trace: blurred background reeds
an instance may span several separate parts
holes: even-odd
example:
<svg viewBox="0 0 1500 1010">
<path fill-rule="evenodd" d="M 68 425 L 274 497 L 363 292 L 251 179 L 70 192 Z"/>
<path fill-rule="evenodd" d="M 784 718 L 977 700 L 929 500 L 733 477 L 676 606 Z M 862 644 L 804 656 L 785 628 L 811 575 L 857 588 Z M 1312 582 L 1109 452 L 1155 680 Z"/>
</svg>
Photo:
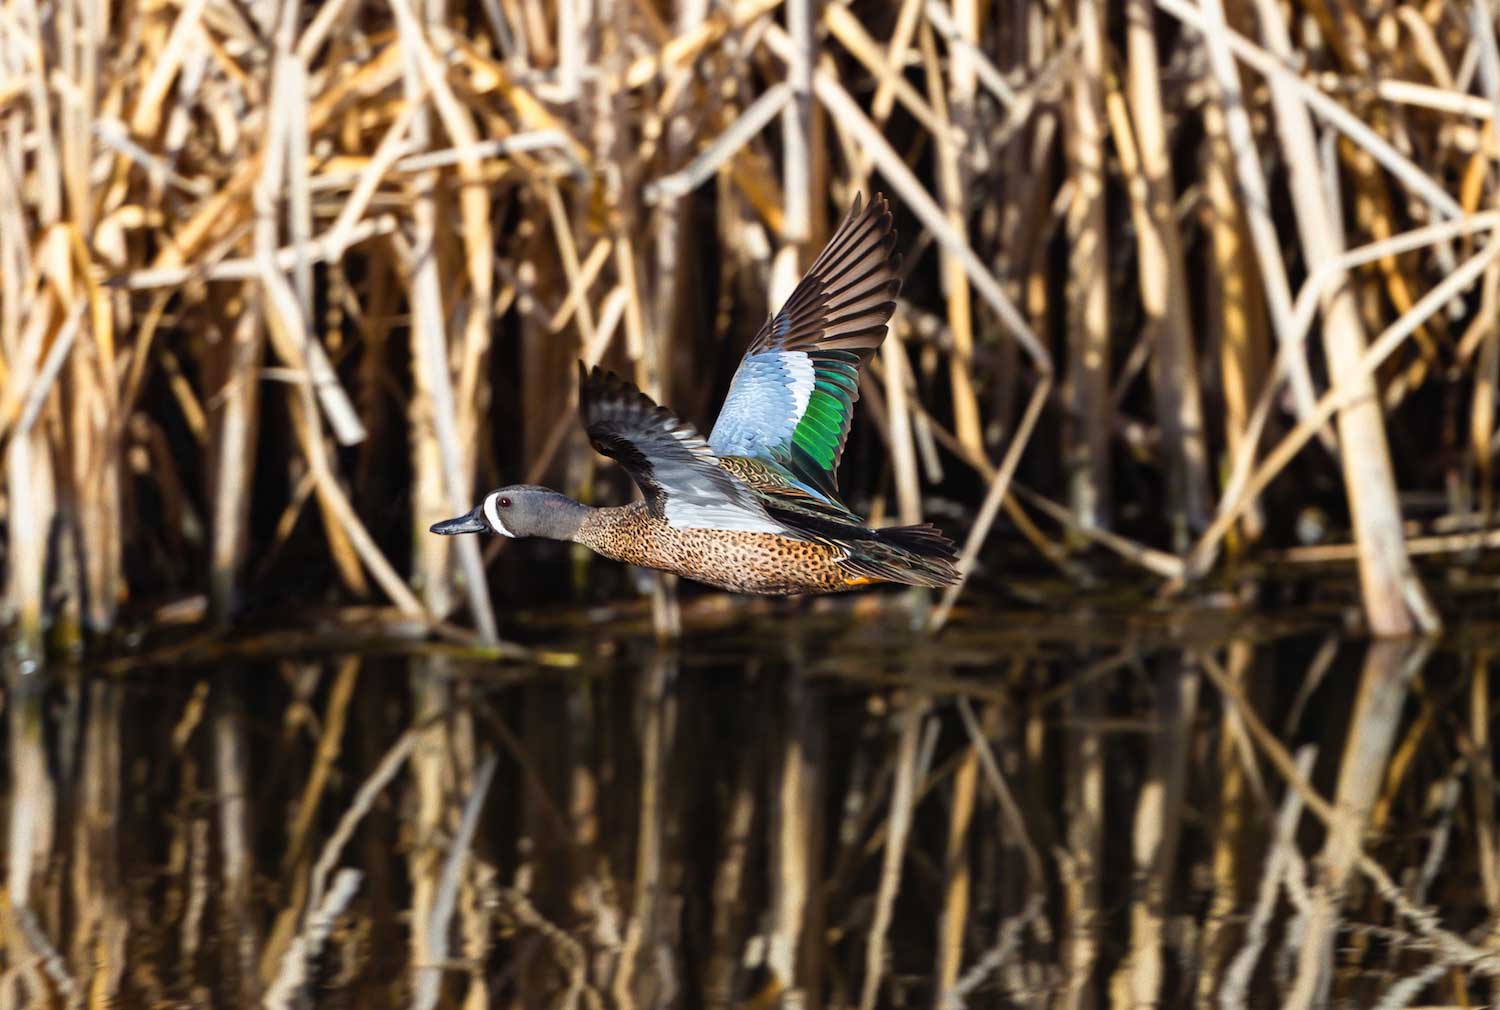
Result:
<svg viewBox="0 0 1500 1010">
<path fill-rule="evenodd" d="M 1411 554 L 1471 555 L 1494 542 L 1500 211 L 1495 208 L 1500 80 L 1493 12 L 1486 4 L 1145 0 L 1052 3 L 574 0 L 186 1 L 10 0 L 0 16 L 0 451 L 4 451 L 4 604 L 28 661 L 40 659 L 47 630 L 63 650 L 166 604 L 221 623 L 295 599 L 385 606 L 427 629 L 452 619 L 494 642 L 518 593 L 611 596 L 621 581 L 542 546 L 509 547 L 540 567 L 519 573 L 478 540 L 430 538 L 422 531 L 499 484 L 541 479 L 598 502 L 630 493 L 590 450 L 573 420 L 573 361 L 605 361 L 700 425 L 710 421 L 740 352 L 857 194 L 890 194 L 905 255 L 905 285 L 890 339 L 867 376 L 843 488 L 877 522 L 934 518 L 965 545 L 965 570 L 1001 579 L 1018 563 L 1073 578 L 1135 570 L 1178 593 L 1240 560 L 1329 558 L 1358 566 L 1367 627 L 1384 636 L 1439 626 Z M 998 564 L 994 544 L 1023 545 Z"/>
</svg>

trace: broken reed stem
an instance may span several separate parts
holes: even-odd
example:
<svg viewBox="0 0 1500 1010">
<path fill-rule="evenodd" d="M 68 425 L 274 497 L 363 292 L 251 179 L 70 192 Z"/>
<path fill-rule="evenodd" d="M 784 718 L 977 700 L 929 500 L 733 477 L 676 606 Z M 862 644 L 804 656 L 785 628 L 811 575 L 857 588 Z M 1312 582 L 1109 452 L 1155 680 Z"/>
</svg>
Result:
<svg viewBox="0 0 1500 1010">
<path fill-rule="evenodd" d="M 263 1003 L 267 1010 L 291 1010 L 297 999 L 309 986 L 307 975 L 310 964 L 314 963 L 341 916 L 352 901 L 363 876 L 358 870 L 344 868 L 337 873 L 332 885 L 319 906 L 312 910 L 305 925 L 282 960 L 280 969 L 266 992 Z"/>
<path fill-rule="evenodd" d="M 249 550 L 250 534 L 248 527 L 254 464 L 253 449 L 259 385 L 248 378 L 259 368 L 263 349 L 262 313 L 257 305 L 249 305 L 235 325 L 219 356 L 221 383 L 215 435 L 217 454 L 213 478 L 213 539 L 210 581 L 210 604 L 215 622 L 229 623 L 237 607 L 241 567 Z"/>
<path fill-rule="evenodd" d="M 1370 882 L 1378 894 L 1420 935 L 1453 964 L 1471 965 L 1478 971 L 1493 974 L 1497 971 L 1496 956 L 1442 927 L 1436 913 L 1431 908 L 1414 903 L 1398 888 L 1385 869 L 1360 848 L 1356 839 L 1353 863 Z M 1331 831 L 1343 815 L 1338 808 L 1315 790 L 1282 743 L 1261 720 L 1239 686 L 1228 679 L 1215 663 L 1205 662 L 1202 666 L 1230 704 L 1234 706 L 1256 747 L 1262 751 L 1290 788 L 1296 791 L 1309 810 Z M 1431 647 L 1421 640 L 1373 641 L 1369 648 L 1401 650 L 1403 678 L 1421 667 Z"/>
<path fill-rule="evenodd" d="M 1359 247 L 1321 265 L 1310 274 L 1297 296 L 1289 342 L 1283 344 L 1248 422 L 1239 448 L 1233 452 L 1233 462 L 1221 496 L 1220 515 L 1232 508 L 1249 508 L 1254 499 L 1253 493 L 1246 499 L 1246 484 L 1251 477 L 1256 455 L 1255 448 L 1264 430 L 1281 383 L 1288 375 L 1291 361 L 1301 356 L 1301 344 L 1311 327 L 1318 302 L 1343 271 L 1377 260 L 1382 256 L 1419 248 L 1457 236 L 1471 234 L 1500 227 L 1500 214 L 1489 212 L 1461 220 L 1419 228 L 1385 240 Z M 1204 571 L 1217 550 L 1217 537 L 1204 536 L 1194 554 L 1194 564 Z M 1413 306 L 1411 311 L 1419 320 L 1427 317 L 1415 312 L 1420 306 Z"/>
<path fill-rule="evenodd" d="M 1219 1008 L 1229 1010 L 1247 1005 L 1245 997 L 1250 978 L 1266 939 L 1266 929 L 1270 922 L 1282 878 L 1290 869 L 1289 864 L 1295 853 L 1295 833 L 1303 808 L 1302 796 L 1296 789 L 1289 789 L 1284 797 L 1276 818 L 1274 830 L 1261 875 L 1256 901 L 1245 931 L 1245 940 L 1228 967 L 1219 991 Z M 1298 749 L 1294 765 L 1299 775 L 1305 778 L 1311 774 L 1317 751 L 1315 747 L 1307 745 Z"/>
<path fill-rule="evenodd" d="M 1327 419 L 1331 417 L 1349 395 L 1343 384 L 1337 384 L 1319 399 L 1312 414 L 1284 437 L 1266 457 L 1235 498 L 1225 498 L 1213 523 L 1195 545 L 1190 557 L 1189 570 L 1203 571 L 1221 539 L 1250 502 L 1260 495 Z M 1453 297 L 1473 283 L 1500 254 L 1500 238 L 1489 244 L 1433 289 L 1370 344 L 1344 381 L 1352 381 L 1354 376 L 1368 376 L 1427 318 L 1434 314 Z M 1419 597 L 1407 597 L 1405 605 L 1412 607 L 1424 629 L 1436 630 L 1439 623 L 1435 612 L 1416 609 L 1423 600 Z"/>
<path fill-rule="evenodd" d="M 449 362 L 447 329 L 439 274 L 435 177 L 430 171 L 412 178 L 414 259 L 410 273 L 413 373 L 417 395 L 413 404 L 414 527 L 420 532 L 439 520 L 464 512 L 469 504 L 472 468 L 465 459 L 472 451 L 472 437 L 464 449 L 463 435 L 476 425 L 462 423 Z M 407 0 L 393 0 L 404 58 L 404 88 L 418 110 L 411 126 L 412 136 L 420 141 L 431 137 L 431 112 L 424 105 L 428 93 L 449 135 L 460 144 L 477 141 L 472 125 L 459 109 Z M 451 551 L 456 552 L 464 573 L 464 589 L 483 642 L 494 643 L 499 637 L 477 542 L 472 538 L 435 538 L 418 534 L 412 563 L 429 608 L 441 618 L 448 615 L 451 591 L 447 562 Z M 460 178 L 467 182 L 459 199 L 464 221 L 466 264 L 478 257 L 485 276 L 477 282 L 469 275 L 473 292 L 483 300 L 469 310 L 470 322 L 477 313 L 482 332 L 467 328 L 461 346 L 464 359 L 481 356 L 487 341 L 490 244 L 479 239 L 488 233 L 488 195 L 477 183 L 477 163 L 472 156 L 461 162 Z M 475 389 L 470 389 L 464 414 L 472 413 Z"/>
<path fill-rule="evenodd" d="M 1051 388 L 1051 377 L 1044 377 L 1035 388 L 1010 446 L 994 478 L 958 561 L 959 581 L 945 590 L 940 600 L 934 607 L 928 622 L 928 629 L 934 633 L 942 629 L 949 617 L 966 580 L 973 569 L 980 550 L 1004 500 L 1012 478 Z"/>
<path fill-rule="evenodd" d="M 307 847 L 314 818 L 334 763 L 340 754 L 349 708 L 358 679 L 361 662 L 357 656 L 341 663 L 330 692 L 327 709 L 323 719 L 318 748 L 310 771 L 307 776 L 301 799 L 291 825 L 288 842 L 282 861 L 283 872 L 295 866 Z"/>
<path fill-rule="evenodd" d="M 805 979 L 799 971 L 811 910 L 817 905 L 816 886 L 822 865 L 813 843 L 817 837 L 820 773 L 818 765 L 822 728 L 818 720 L 820 712 L 794 650 L 790 672 L 776 698 L 785 717 L 777 722 L 781 732 L 768 753 L 774 783 L 767 826 L 771 878 L 765 964 L 772 978 L 769 984 L 787 992 L 789 1000 L 797 998 Z M 799 648 L 795 639 L 790 648 Z"/>
<path fill-rule="evenodd" d="M 457 900 L 460 880 L 478 824 L 478 817 L 488 793 L 488 788 L 497 764 L 497 757 L 492 754 L 475 771 L 470 792 L 461 812 L 458 828 L 445 861 L 430 919 L 424 926 L 428 934 L 427 947 L 433 958 L 431 965 L 422 966 L 418 972 L 412 1005 L 418 1010 L 431 1010 L 436 1005 L 444 963 L 447 959 L 448 937 Z"/>
<path fill-rule="evenodd" d="M 220 969 L 230 991 L 236 993 L 242 1005 L 254 1005 L 261 986 L 259 975 L 260 937 L 252 911 L 254 854 L 251 798 L 248 784 L 249 766 L 247 715 L 242 700 L 229 690 L 228 674 L 220 673 L 211 698 L 212 713 L 213 792 L 221 857 L 217 892 L 220 935 L 231 939 L 220 947 Z"/>
<path fill-rule="evenodd" d="M 1256 295 L 1256 274 L 1249 226 L 1235 191 L 1234 163 L 1222 105 L 1211 101 L 1204 107 L 1204 127 L 1208 140 L 1205 159 L 1206 193 L 1212 216 L 1210 227 L 1214 257 L 1217 301 L 1209 316 L 1217 323 L 1224 413 L 1225 452 L 1231 460 L 1252 459 L 1260 440 L 1260 426 L 1252 421 L 1252 407 L 1258 390 L 1269 391 L 1272 385 L 1266 381 L 1266 341 L 1268 329 L 1265 302 Z M 1265 526 L 1261 508 L 1252 500 L 1241 523 L 1246 542 L 1257 542 Z M 1263 423 L 1263 414 L 1254 416 Z"/>
<path fill-rule="evenodd" d="M 1039 887 L 1045 880 L 1044 864 L 1027 827 L 1025 818 L 1019 804 L 1001 771 L 986 733 L 973 712 L 972 706 L 966 697 L 960 697 L 956 704 L 972 746 L 976 748 L 981 767 L 1001 809 L 1002 819 L 1009 831 L 1013 833 L 1024 856 L 1027 870 L 1032 884 Z"/>
<path fill-rule="evenodd" d="M 1357 117 L 1331 98 L 1306 82 L 1279 57 L 1224 26 L 1222 8 L 1216 3 L 1205 4 L 1202 11 L 1180 0 L 1156 0 L 1157 6 L 1195 30 L 1204 33 L 1211 46 L 1221 41 L 1230 53 L 1304 104 L 1306 108 L 1370 153 L 1384 167 L 1430 204 L 1441 217 L 1462 217 L 1462 206 L 1438 182 Z"/>
<path fill-rule="evenodd" d="M 770 303 L 779 307 L 789 297 L 801 274 L 803 262 L 803 248 L 810 241 L 812 228 L 812 81 L 816 55 L 812 0 L 787 0 L 784 6 L 788 47 L 787 79 L 793 94 L 781 113 L 781 129 L 783 146 L 782 169 L 782 187 L 784 202 L 781 236 L 782 244 L 772 261 Z"/>
<path fill-rule="evenodd" d="M 880 356 L 885 365 L 884 388 L 887 406 L 887 428 L 895 477 L 898 514 L 902 523 L 910 525 L 920 523 L 922 513 L 921 496 L 912 426 L 912 415 L 908 407 L 907 390 L 909 363 L 903 341 L 893 332 L 882 346 Z"/>
<path fill-rule="evenodd" d="M 954 774 L 943 870 L 943 901 L 937 929 L 937 960 L 934 975 L 934 986 L 938 992 L 949 992 L 957 981 L 963 958 L 963 941 L 969 914 L 971 889 L 970 830 L 972 825 L 979 768 L 978 741 L 970 741 Z M 958 703 L 968 726 L 973 717 L 966 698 L 960 698 Z"/>
<path fill-rule="evenodd" d="M 1102 910 L 1100 906 L 1104 828 L 1104 737 L 1099 731 L 1085 728 L 1100 706 L 1100 686 L 1090 684 L 1069 695 L 1064 703 L 1065 709 L 1080 725 L 1066 732 L 1064 789 L 1065 845 L 1058 853 L 1063 905 L 1062 919 L 1068 926 L 1062 937 L 1060 957 L 1063 974 L 1057 1005 L 1068 1010 L 1085 1010 L 1093 1006 L 1092 981 L 1099 954 Z"/>
<path fill-rule="evenodd" d="M 866 945 L 864 970 L 859 1007 L 863 1010 L 873 1010 L 881 981 L 887 970 L 887 933 L 891 924 L 894 902 L 901 878 L 901 870 L 913 815 L 918 741 L 925 718 L 927 703 L 925 698 L 915 695 L 907 699 L 899 718 L 900 734 L 879 882 L 875 903 L 874 918 Z"/>
<path fill-rule="evenodd" d="M 1129 108 L 1129 124 L 1116 136 L 1133 136 L 1139 186 L 1132 186 L 1137 224 L 1138 266 L 1141 303 L 1155 338 L 1151 375 L 1167 460 L 1168 491 L 1179 541 L 1186 542 L 1187 531 L 1205 527 L 1210 511 L 1207 446 L 1197 356 L 1192 330 L 1188 282 L 1175 208 L 1166 120 L 1162 101 L 1154 13 L 1149 0 L 1130 0 L 1126 12 L 1128 59 L 1125 93 Z"/>
<path fill-rule="evenodd" d="M 1267 304 L 1277 339 L 1285 346 L 1291 341 L 1291 295 L 1287 272 L 1281 253 L 1281 242 L 1271 215 L 1271 203 L 1264 171 L 1260 163 L 1237 67 L 1224 38 L 1227 33 L 1221 0 L 1206 0 L 1202 7 L 1202 28 L 1217 99 L 1233 156 L 1242 203 L 1257 256 Z M 1306 357 L 1294 350 L 1288 350 L 1291 386 L 1299 421 L 1309 416 L 1315 397 Z M 1331 435 L 1324 440 L 1331 447 Z"/>
<path fill-rule="evenodd" d="M 1104 28 L 1096 0 L 1079 0 L 1078 11 L 1079 60 L 1071 77 L 1066 151 L 1073 194 L 1067 208 L 1065 230 L 1069 254 L 1067 298 L 1067 373 L 1064 379 L 1065 424 L 1063 465 L 1069 506 L 1081 526 L 1092 528 L 1109 527 L 1111 403 L 1108 395 L 1110 358 L 1109 269 L 1106 231 L 1104 161 L 1105 117 L 1103 90 Z"/>
<path fill-rule="evenodd" d="M 945 214 L 901 157 L 839 82 L 829 73 L 819 68 L 813 75 L 814 91 L 830 113 L 853 135 L 881 173 L 942 246 L 957 255 L 970 280 L 1033 359 L 1038 369 L 1048 376 L 1052 371 L 1050 354 L 962 234 L 951 226 Z M 765 39 L 772 52 L 785 61 L 790 62 L 792 47 L 790 39 L 774 25 L 767 29 Z"/>
<path fill-rule="evenodd" d="M 939 254 L 941 283 L 946 297 L 948 325 L 954 348 L 949 358 L 949 382 L 954 414 L 954 434 L 971 452 L 983 449 L 980 413 L 973 385 L 971 362 L 975 343 L 969 282 L 960 259 L 951 248 L 942 247 Z M 943 121 L 956 119 L 960 137 L 965 135 L 963 125 L 972 109 L 974 76 L 973 62 L 955 51 L 950 54 L 949 82 L 956 107 L 950 110 L 930 29 L 924 25 L 919 35 L 928 72 L 929 99 L 936 118 Z M 936 153 L 938 190 L 950 227 L 960 235 L 967 231 L 965 182 L 960 160 L 963 155 L 953 131 L 944 129 L 932 136 Z M 963 0 L 958 4 L 973 14 L 972 4 Z"/>
<path fill-rule="evenodd" d="M 1408 643 L 1376 641 L 1369 645 L 1355 700 L 1333 800 L 1335 816 L 1316 861 L 1317 877 L 1311 895 L 1311 907 L 1301 944 L 1296 975 L 1285 1005 L 1299 1010 L 1312 1006 L 1317 993 L 1327 991 L 1339 909 L 1347 881 L 1355 868 L 1392 749 L 1413 668 L 1410 661 L 1415 651 Z"/>
<path fill-rule="evenodd" d="M 1183 827 L 1189 741 L 1196 720 L 1199 676 L 1189 659 L 1164 659 L 1157 673 L 1156 707 L 1159 730 L 1152 736 L 1147 780 L 1139 792 L 1132 833 L 1135 897 L 1130 906 L 1130 952 L 1112 980 L 1112 988 L 1123 997 L 1119 1003 L 1137 1006 L 1160 1004 L 1163 986 L 1167 939 L 1167 917 L 1173 891 L 1176 857 Z"/>
<path fill-rule="evenodd" d="M 1357 540 L 1361 544 L 1360 577 L 1367 619 L 1375 635 L 1396 637 L 1412 632 L 1417 612 L 1432 612 L 1405 550 L 1394 475 L 1372 374 L 1357 368 L 1367 342 L 1349 287 L 1337 284 L 1323 300 L 1324 344 L 1333 382 L 1347 387 L 1346 401 L 1338 414 L 1340 457 Z M 1296 219 L 1304 250 L 1314 263 L 1336 259 L 1343 251 L 1338 236 L 1342 233 L 1326 204 L 1324 186 L 1316 171 L 1315 137 L 1307 105 L 1278 77 L 1271 81 L 1271 95 L 1289 173 Z M 1261 22 L 1273 52 L 1285 53 L 1291 49 L 1279 11 L 1272 3 L 1258 2 Z"/>
<path fill-rule="evenodd" d="M 676 655 L 659 647 L 651 658 L 648 672 L 638 682 L 637 708 L 640 714 L 640 787 L 637 813 L 634 883 L 622 942 L 616 956 L 615 972 L 610 993 L 618 1006 L 635 1006 L 635 977 L 644 950 L 652 950 L 658 940 L 659 895 L 664 867 L 664 810 L 666 803 L 667 755 L 675 727 L 671 688 L 677 673 Z"/>
</svg>

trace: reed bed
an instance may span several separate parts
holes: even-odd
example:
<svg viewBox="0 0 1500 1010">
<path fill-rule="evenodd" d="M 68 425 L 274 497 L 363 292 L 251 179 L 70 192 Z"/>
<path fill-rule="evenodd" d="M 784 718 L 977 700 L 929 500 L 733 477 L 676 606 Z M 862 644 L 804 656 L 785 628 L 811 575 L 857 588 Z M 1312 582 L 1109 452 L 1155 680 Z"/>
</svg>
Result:
<svg viewBox="0 0 1500 1010">
<path fill-rule="evenodd" d="M 1114 557 L 1181 591 L 1230 561 L 1298 546 L 1299 532 L 1318 526 L 1358 564 L 1366 623 L 1379 636 L 1438 627 L 1407 542 L 1444 520 L 1462 552 L 1494 532 L 1500 345 L 1496 190 L 1500 81 L 1493 13 L 1477 2 L 1355 8 L 1212 0 L 979 4 L 966 0 L 810 4 L 809 0 L 593 4 L 575 0 L 103 3 L 96 0 L 13 0 L 0 9 L 0 451 L 4 451 L 5 609 L 28 663 L 42 659 L 48 629 L 65 650 L 165 601 L 198 600 L 214 622 L 289 596 L 377 602 L 430 629 L 456 616 L 493 644 L 519 580 L 496 574 L 494 546 L 422 533 L 491 485 L 541 478 L 602 502 L 627 492 L 605 477 L 572 421 L 573 360 L 606 361 L 697 422 L 706 422 L 750 333 L 780 300 L 854 196 L 879 189 L 893 196 L 908 266 L 893 338 L 875 364 L 843 487 L 876 521 L 934 513 L 964 544 L 964 571 L 979 571 L 1000 513 L 1041 562 L 1083 579 L 1097 558 Z M 658 626 L 671 628 L 672 588 L 658 584 Z M 946 621 L 957 591 L 937 603 L 930 623 Z"/>
</svg>

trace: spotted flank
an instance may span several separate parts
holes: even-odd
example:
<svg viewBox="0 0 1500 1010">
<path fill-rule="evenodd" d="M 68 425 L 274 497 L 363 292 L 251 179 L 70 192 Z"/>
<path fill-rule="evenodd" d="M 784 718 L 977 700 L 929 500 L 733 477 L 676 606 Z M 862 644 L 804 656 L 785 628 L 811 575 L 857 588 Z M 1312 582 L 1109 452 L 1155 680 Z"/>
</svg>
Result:
<svg viewBox="0 0 1500 1010">
<path fill-rule="evenodd" d="M 839 592 L 881 582 L 937 587 L 953 583 L 952 544 L 930 556 L 906 552 L 900 545 L 901 529 L 876 531 L 858 527 L 847 528 L 853 540 L 842 541 L 828 535 L 800 535 L 790 530 L 779 534 L 675 528 L 652 515 L 645 502 L 625 506 L 592 510 L 573 539 L 606 558 L 672 573 L 730 591 L 769 596 Z M 884 539 L 894 533 L 895 541 Z"/>
<path fill-rule="evenodd" d="M 736 592 L 772 595 L 836 592 L 882 582 L 933 587 L 952 585 L 958 577 L 953 543 L 931 525 L 873 529 L 839 499 L 835 476 L 851 424 L 861 368 L 884 339 L 899 286 L 892 219 L 886 201 L 878 194 L 866 209 L 857 202 L 794 292 L 751 343 L 732 380 L 730 390 L 709 438 L 612 372 L 579 366 L 579 406 L 585 428 L 595 450 L 619 462 L 639 488 L 644 501 L 617 507 L 591 508 L 549 489 L 520 485 L 494 490 L 472 512 L 433 525 L 432 532 L 448 535 L 485 532 L 519 538 L 535 536 L 579 543 L 610 559 L 673 573 Z"/>
</svg>

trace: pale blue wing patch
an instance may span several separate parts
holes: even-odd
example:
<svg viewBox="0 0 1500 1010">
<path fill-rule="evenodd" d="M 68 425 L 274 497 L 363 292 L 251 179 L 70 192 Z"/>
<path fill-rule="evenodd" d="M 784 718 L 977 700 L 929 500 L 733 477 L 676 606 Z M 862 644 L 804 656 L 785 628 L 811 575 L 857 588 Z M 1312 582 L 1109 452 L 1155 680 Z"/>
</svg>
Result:
<svg viewBox="0 0 1500 1010">
<path fill-rule="evenodd" d="M 771 350 L 745 355 L 736 372 L 723 408 L 708 439 L 709 444 L 720 457 L 732 455 L 767 458 L 790 441 L 814 390 L 816 378 L 812 359 L 800 352 Z"/>
<path fill-rule="evenodd" d="M 884 198 L 877 195 L 867 210 L 858 202 L 782 307 L 761 329 L 739 366 L 708 443 L 719 456 L 739 455 L 775 462 L 828 502 L 837 501 L 836 473 L 850 427 L 861 367 L 884 339 L 900 285 L 891 214 Z"/>
</svg>

